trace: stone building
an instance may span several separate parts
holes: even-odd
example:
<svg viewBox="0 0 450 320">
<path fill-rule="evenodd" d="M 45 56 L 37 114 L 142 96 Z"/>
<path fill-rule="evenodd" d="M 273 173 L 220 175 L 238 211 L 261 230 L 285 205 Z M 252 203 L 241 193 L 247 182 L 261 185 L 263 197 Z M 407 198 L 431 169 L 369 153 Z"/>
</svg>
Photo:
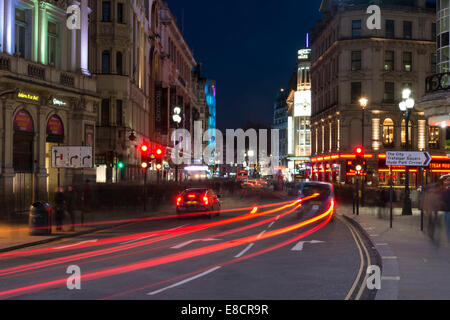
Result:
<svg viewBox="0 0 450 320">
<path fill-rule="evenodd" d="M 157 145 L 152 139 L 154 135 L 154 107 L 153 98 L 155 82 L 160 78 L 158 53 L 161 46 L 160 42 L 158 17 L 159 1 L 154 0 L 114 1 L 91 1 L 92 11 L 90 18 L 90 31 L 89 36 L 92 43 L 90 47 L 90 68 L 97 78 L 97 89 L 101 99 L 97 120 L 96 137 L 97 144 L 96 155 L 97 182 L 118 182 L 122 180 L 131 181 L 142 179 L 143 173 L 140 166 L 141 162 L 139 149 L 139 145 L 145 142 Z M 118 164 L 124 164 L 122 169 Z"/>
<path fill-rule="evenodd" d="M 88 15 L 90 11 L 87 0 L 76 1 L 81 13 L 81 29 L 70 29 L 66 26 L 68 1 L 42 0 L 2 0 L 0 4 L 0 191 L 0 204 L 5 210 L 0 211 L 0 219 L 15 213 L 26 212 L 33 201 L 52 199 L 55 187 L 81 182 L 83 177 L 96 175 L 94 170 L 58 169 L 52 168 L 51 151 L 53 146 L 62 145 L 95 147 L 95 128 L 97 117 L 98 99 L 95 79 L 90 75 L 88 59 Z"/>
<path fill-rule="evenodd" d="M 351 182 L 355 174 L 350 170 L 349 161 L 355 157 L 353 151 L 356 146 L 361 145 L 365 148 L 367 164 L 367 180 L 377 184 L 387 184 L 389 177 L 385 163 L 385 152 L 391 150 L 404 150 L 406 146 L 406 130 L 405 121 L 399 107 L 403 89 L 410 88 L 414 99 L 418 101 L 425 93 L 425 79 L 434 73 L 436 61 L 435 31 L 436 15 L 433 1 L 418 0 L 404 1 L 400 4 L 396 1 L 381 0 L 376 3 L 382 8 L 381 21 L 381 29 L 369 29 L 366 22 L 369 16 L 366 11 L 372 1 L 346 1 L 324 0 L 320 9 L 323 14 L 323 18 L 312 32 L 312 126 L 313 179 L 340 182 Z M 445 144 L 445 138 L 442 131 L 428 125 L 425 113 L 416 108 L 412 115 L 409 129 L 410 137 L 410 148 L 414 150 L 430 150 L 438 162 L 442 157 Z M 395 183 L 402 184 L 405 178 L 405 168 L 396 168 Z M 412 169 L 411 174 L 411 182 L 417 182 L 417 169 Z M 364 110 L 359 100 L 364 97 L 368 99 L 368 105 Z"/>
</svg>

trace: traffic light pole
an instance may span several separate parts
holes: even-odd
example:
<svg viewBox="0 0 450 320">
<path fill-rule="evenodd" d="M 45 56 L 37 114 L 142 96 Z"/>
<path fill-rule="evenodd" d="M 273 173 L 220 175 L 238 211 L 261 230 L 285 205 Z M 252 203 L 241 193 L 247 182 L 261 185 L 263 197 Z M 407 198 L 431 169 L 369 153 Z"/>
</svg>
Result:
<svg viewBox="0 0 450 320">
<path fill-rule="evenodd" d="M 359 185 L 360 175 L 361 174 L 357 173 L 356 178 L 356 215 L 359 216 Z"/>
<path fill-rule="evenodd" d="M 147 185 L 147 177 L 148 169 L 146 168 L 144 172 L 144 193 L 143 191 L 144 197 L 144 212 L 148 211 L 147 210 L 147 187 L 146 189 Z"/>
</svg>

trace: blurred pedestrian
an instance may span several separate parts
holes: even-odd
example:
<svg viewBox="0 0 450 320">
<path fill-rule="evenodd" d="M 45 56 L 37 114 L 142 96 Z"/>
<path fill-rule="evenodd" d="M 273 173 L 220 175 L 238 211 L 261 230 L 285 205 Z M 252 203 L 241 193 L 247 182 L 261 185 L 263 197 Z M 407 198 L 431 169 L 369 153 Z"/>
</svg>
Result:
<svg viewBox="0 0 450 320">
<path fill-rule="evenodd" d="M 55 206 L 55 210 L 56 212 L 55 217 L 57 229 L 57 231 L 62 231 L 65 209 L 65 199 L 64 192 L 63 188 L 57 188 L 55 194 L 55 200 L 54 198 Z"/>
<path fill-rule="evenodd" d="M 75 231 L 75 214 L 76 198 L 76 194 L 72 186 L 68 186 L 67 188 L 65 200 L 66 201 L 67 211 L 69 215 L 71 223 L 70 231 Z"/>
</svg>

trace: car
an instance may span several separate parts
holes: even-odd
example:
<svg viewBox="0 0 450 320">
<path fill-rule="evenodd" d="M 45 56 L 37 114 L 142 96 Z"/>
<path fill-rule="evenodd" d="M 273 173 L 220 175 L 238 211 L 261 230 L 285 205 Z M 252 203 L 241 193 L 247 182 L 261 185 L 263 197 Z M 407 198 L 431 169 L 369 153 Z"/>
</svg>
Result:
<svg viewBox="0 0 450 320">
<path fill-rule="evenodd" d="M 334 190 L 332 185 L 328 183 L 322 182 L 302 182 L 299 187 L 298 195 L 300 199 L 304 199 L 313 196 L 314 194 L 318 194 L 318 196 L 303 201 L 302 205 L 297 211 L 297 219 L 307 214 L 312 216 L 318 214 L 323 213 L 330 208 L 331 202 L 335 200 Z"/>
<path fill-rule="evenodd" d="M 176 203 L 177 211 L 177 215 L 180 216 L 184 214 L 195 213 L 204 213 L 208 218 L 212 219 L 213 215 L 220 216 L 221 204 L 219 197 L 213 190 L 206 188 L 191 188 L 185 190 L 177 196 Z"/>
</svg>

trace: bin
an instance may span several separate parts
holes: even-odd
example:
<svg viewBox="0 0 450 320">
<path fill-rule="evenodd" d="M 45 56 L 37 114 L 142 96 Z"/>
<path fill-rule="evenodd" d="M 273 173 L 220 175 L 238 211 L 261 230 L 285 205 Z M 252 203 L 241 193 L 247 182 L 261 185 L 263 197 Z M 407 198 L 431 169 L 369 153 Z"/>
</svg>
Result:
<svg viewBox="0 0 450 320">
<path fill-rule="evenodd" d="M 46 202 L 36 202 L 31 205 L 30 209 L 29 220 L 30 235 L 50 235 L 52 232 L 52 208 L 50 204 Z"/>
</svg>

